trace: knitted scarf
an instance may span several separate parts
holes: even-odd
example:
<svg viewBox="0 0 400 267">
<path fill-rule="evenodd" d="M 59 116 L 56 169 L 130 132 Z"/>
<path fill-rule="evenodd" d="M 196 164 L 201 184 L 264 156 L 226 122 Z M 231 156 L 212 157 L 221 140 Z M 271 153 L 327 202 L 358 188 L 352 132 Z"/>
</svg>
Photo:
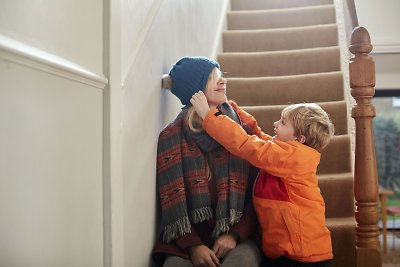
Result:
<svg viewBox="0 0 400 267">
<path fill-rule="evenodd" d="M 194 134 L 189 128 L 187 120 L 187 109 L 183 109 L 174 121 L 159 134 L 157 157 L 157 185 L 161 203 L 163 235 L 163 240 L 168 243 L 178 237 L 191 232 L 191 225 L 208 220 L 215 220 L 215 226 L 212 234 L 215 239 L 221 234 L 229 231 L 230 226 L 238 222 L 242 215 L 247 184 L 248 172 L 248 162 L 231 154 L 222 147 L 204 132 Z M 215 211 L 212 210 L 206 170 L 206 155 L 208 155 L 218 194 L 218 199 Z M 233 119 L 238 122 L 238 117 L 234 111 Z M 233 111 L 232 106 L 227 109 Z M 223 107 L 220 112 L 225 112 Z"/>
</svg>

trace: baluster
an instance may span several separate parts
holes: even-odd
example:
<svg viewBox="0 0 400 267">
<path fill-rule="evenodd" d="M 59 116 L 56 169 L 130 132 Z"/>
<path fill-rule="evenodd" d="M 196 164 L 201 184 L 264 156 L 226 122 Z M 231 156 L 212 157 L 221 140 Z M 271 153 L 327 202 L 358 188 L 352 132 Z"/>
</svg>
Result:
<svg viewBox="0 0 400 267">
<path fill-rule="evenodd" d="M 371 103 L 371 99 L 375 93 L 375 65 L 373 60 L 369 55 L 372 49 L 369 33 L 364 27 L 358 27 L 353 30 L 351 37 L 350 52 L 354 55 L 350 60 L 350 80 L 351 94 L 357 102 L 352 109 L 352 116 L 355 121 L 356 130 L 354 188 L 356 203 L 355 217 L 357 222 L 356 233 L 356 263 L 357 267 L 376 267 L 381 266 L 381 260 L 378 222 L 379 218 L 377 205 L 378 195 L 378 185 L 374 143 L 372 124 L 372 120 L 375 115 L 375 108 Z"/>
</svg>

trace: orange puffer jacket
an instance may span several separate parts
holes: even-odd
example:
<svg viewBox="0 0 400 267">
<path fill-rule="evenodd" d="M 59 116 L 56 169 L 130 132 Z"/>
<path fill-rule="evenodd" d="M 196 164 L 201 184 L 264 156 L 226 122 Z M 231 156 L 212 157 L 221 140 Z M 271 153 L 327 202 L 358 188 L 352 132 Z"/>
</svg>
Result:
<svg viewBox="0 0 400 267">
<path fill-rule="evenodd" d="M 283 256 L 302 262 L 314 262 L 332 259 L 333 255 L 330 233 L 325 224 L 325 204 L 319 189 L 316 172 L 320 159 L 320 153 L 314 149 L 294 141 L 284 142 L 273 140 L 271 136 L 263 133 L 252 116 L 239 108 L 234 102 L 230 102 L 243 121 L 250 126 L 257 135 L 250 136 L 236 123 L 226 116 L 220 114 L 217 109 L 212 109 L 207 115 L 203 122 L 203 128 L 217 141 L 232 153 L 245 159 L 255 166 L 261 169 L 254 187 L 253 202 L 262 231 L 262 243 L 264 254 L 270 258 L 276 258 Z"/>
</svg>

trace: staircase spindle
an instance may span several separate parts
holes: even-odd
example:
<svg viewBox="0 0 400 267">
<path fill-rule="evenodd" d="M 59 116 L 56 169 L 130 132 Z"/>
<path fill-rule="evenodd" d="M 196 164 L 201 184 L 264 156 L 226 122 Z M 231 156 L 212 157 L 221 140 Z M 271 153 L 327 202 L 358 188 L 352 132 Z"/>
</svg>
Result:
<svg viewBox="0 0 400 267">
<path fill-rule="evenodd" d="M 351 94 L 357 102 L 352 109 L 352 116 L 355 121 L 356 132 L 354 182 L 354 191 L 356 203 L 355 217 L 357 222 L 356 233 L 356 263 L 357 267 L 373 267 L 382 266 L 380 249 L 378 220 L 379 219 L 377 203 L 378 197 L 378 184 L 376 164 L 372 123 L 373 117 L 375 117 L 375 108 L 371 103 L 371 99 L 375 93 L 375 65 L 373 59 L 368 55 L 372 51 L 372 47 L 368 31 L 362 27 L 358 27 L 353 30 L 351 37 L 351 43 L 349 49 L 354 56 L 350 58 L 350 80 Z"/>
</svg>

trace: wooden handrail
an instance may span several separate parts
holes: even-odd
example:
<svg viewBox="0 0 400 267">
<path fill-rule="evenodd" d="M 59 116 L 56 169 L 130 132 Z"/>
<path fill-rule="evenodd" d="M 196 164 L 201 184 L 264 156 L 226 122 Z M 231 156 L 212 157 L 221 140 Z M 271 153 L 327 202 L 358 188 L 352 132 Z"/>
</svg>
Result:
<svg viewBox="0 0 400 267">
<path fill-rule="evenodd" d="M 372 51 L 372 47 L 368 31 L 362 27 L 356 27 L 353 31 L 351 37 L 350 52 L 354 55 L 350 60 L 350 80 L 351 94 L 356 101 L 356 105 L 352 109 L 352 116 L 355 120 L 356 132 L 354 187 L 354 193 L 356 201 L 356 206 L 355 217 L 357 222 L 356 233 L 356 263 L 357 267 L 375 267 L 382 266 L 379 239 L 379 230 L 378 223 L 379 217 L 377 205 L 378 197 L 378 184 L 372 124 L 372 120 L 375 115 L 375 108 L 371 103 L 371 99 L 375 93 L 375 65 L 373 59 L 368 55 Z"/>
<path fill-rule="evenodd" d="M 348 11 L 350 19 L 350 22 L 352 26 L 352 28 L 358 27 L 358 19 L 355 5 L 354 0 L 346 0 L 345 3 L 345 7 Z"/>
<path fill-rule="evenodd" d="M 343 0 L 343 12 L 345 25 L 346 37 L 349 43 L 350 38 L 349 38 L 351 34 L 353 29 L 358 26 L 358 19 L 355 5 L 354 0 Z"/>
</svg>

